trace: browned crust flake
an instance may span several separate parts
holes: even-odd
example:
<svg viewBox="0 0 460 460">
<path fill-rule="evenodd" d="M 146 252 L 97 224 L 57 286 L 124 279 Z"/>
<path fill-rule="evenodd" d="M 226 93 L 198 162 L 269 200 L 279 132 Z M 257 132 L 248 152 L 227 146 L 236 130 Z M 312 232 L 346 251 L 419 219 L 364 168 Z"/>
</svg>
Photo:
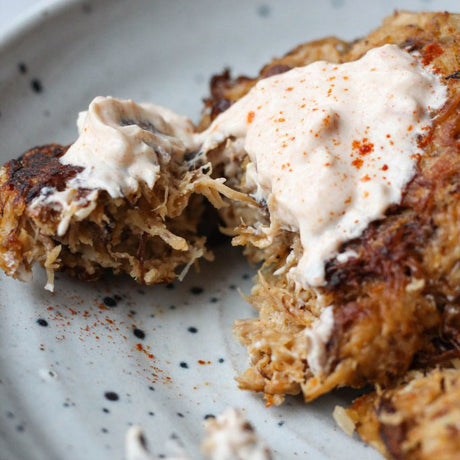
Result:
<svg viewBox="0 0 460 460">
<path fill-rule="evenodd" d="M 385 390 L 379 390 L 361 397 L 356 400 L 346 414 L 354 423 L 357 431 L 363 440 L 375 447 L 387 458 L 399 460 L 429 460 L 433 459 L 448 460 L 459 458 L 460 454 L 460 369 L 435 369 L 426 373 L 412 371 L 398 382 Z"/>
<path fill-rule="evenodd" d="M 6 164 L 6 175 L 7 179 L 3 186 L 8 189 L 16 191 L 25 201 L 27 205 L 42 192 L 43 188 L 48 187 L 61 191 L 65 189 L 67 181 L 73 178 L 78 173 L 84 169 L 76 166 L 62 164 L 59 160 L 68 150 L 68 146 L 63 146 L 56 144 L 52 144 L 34 148 L 26 152 L 16 160 L 12 160 Z"/>
</svg>

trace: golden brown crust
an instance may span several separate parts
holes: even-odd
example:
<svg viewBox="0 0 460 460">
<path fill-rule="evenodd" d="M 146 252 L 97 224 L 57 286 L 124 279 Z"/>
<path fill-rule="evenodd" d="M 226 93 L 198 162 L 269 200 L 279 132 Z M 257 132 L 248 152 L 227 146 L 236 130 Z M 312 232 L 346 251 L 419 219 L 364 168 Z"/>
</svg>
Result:
<svg viewBox="0 0 460 460">
<path fill-rule="evenodd" d="M 336 387 L 344 385 L 360 386 L 369 383 L 389 384 L 395 376 L 401 375 L 414 363 L 442 361 L 458 354 L 460 346 L 458 334 L 460 303 L 459 186 L 460 182 L 460 81 L 456 76 L 460 68 L 460 16 L 446 13 L 411 13 L 403 12 L 386 19 L 383 26 L 365 38 L 349 45 L 338 43 L 335 52 L 317 42 L 312 44 L 314 54 L 305 53 L 310 44 L 299 47 L 307 58 L 299 63 L 308 64 L 311 58 L 344 62 L 360 58 L 368 49 L 388 43 L 393 43 L 420 53 L 423 63 L 432 65 L 448 85 L 449 101 L 438 116 L 432 131 L 422 144 L 425 154 L 420 161 L 418 173 L 406 189 L 401 205 L 390 207 L 384 220 L 371 224 L 361 237 L 343 245 L 341 252 L 352 248 L 359 256 L 343 264 L 334 259 L 327 266 L 327 285 L 323 292 L 325 305 L 334 304 L 335 329 L 327 346 L 328 357 L 324 375 L 313 376 L 306 363 L 306 345 L 304 331 L 321 312 L 315 293 L 296 289 L 286 276 L 287 270 L 302 254 L 298 235 L 281 229 L 269 228 L 270 219 L 266 210 L 259 210 L 256 216 L 247 206 L 236 204 L 222 215 L 230 227 L 236 228 L 235 244 L 243 244 L 251 261 L 264 261 L 259 280 L 249 300 L 259 311 L 259 318 L 236 322 L 235 334 L 248 348 L 251 359 L 251 368 L 238 378 L 241 388 L 264 392 L 268 396 L 302 392 L 308 401 Z M 230 101 L 246 92 L 256 80 L 237 79 L 219 86 L 219 97 Z M 230 177 L 240 190 L 245 190 L 244 173 L 245 160 L 240 160 L 239 174 Z M 275 60 L 278 67 L 293 59 L 290 54 L 286 59 Z M 218 151 L 214 158 L 221 161 Z"/>
<path fill-rule="evenodd" d="M 74 177 L 77 173 L 82 171 L 83 168 L 75 166 L 62 164 L 59 160 L 69 147 L 56 144 L 51 144 L 44 146 L 34 148 L 26 152 L 16 160 L 12 160 L 7 163 L 5 172 L 7 179 L 4 186 L 12 190 L 14 189 L 25 201 L 28 204 L 39 195 L 44 187 L 50 187 L 60 191 L 64 190 L 68 180 Z"/>
<path fill-rule="evenodd" d="M 205 237 L 197 235 L 197 228 L 203 208 L 203 195 L 217 206 L 223 205 L 218 191 L 223 185 L 209 177 L 211 170 L 209 165 L 189 165 L 185 162 L 160 160 L 161 171 L 152 191 L 142 182 L 137 192 L 127 197 L 112 198 L 103 190 L 91 190 L 79 188 L 74 194 L 75 209 L 68 213 L 62 207 L 45 201 L 47 194 L 65 190 L 68 183 L 83 168 L 61 164 L 59 159 L 68 148 L 52 144 L 30 150 L 17 160 L 11 160 L 0 171 L 0 266 L 8 275 L 25 280 L 30 278 L 32 265 L 37 261 L 46 268 L 51 284 L 54 270 L 64 270 L 77 277 L 88 280 L 96 279 L 107 269 L 117 273 L 125 272 L 141 283 L 148 284 L 171 281 L 199 258 L 212 256 L 205 248 Z M 61 236 L 58 225 L 65 219 L 69 219 L 68 229 Z M 84 211 L 83 216 L 76 211 Z"/>
<path fill-rule="evenodd" d="M 411 372 L 395 385 L 388 389 L 375 391 L 356 400 L 346 414 L 355 424 L 356 429 L 364 441 L 372 445 L 388 458 L 400 460 L 426 460 L 430 459 L 448 460 L 460 458 L 460 369 L 435 369 L 425 375 L 421 372 Z"/>
</svg>

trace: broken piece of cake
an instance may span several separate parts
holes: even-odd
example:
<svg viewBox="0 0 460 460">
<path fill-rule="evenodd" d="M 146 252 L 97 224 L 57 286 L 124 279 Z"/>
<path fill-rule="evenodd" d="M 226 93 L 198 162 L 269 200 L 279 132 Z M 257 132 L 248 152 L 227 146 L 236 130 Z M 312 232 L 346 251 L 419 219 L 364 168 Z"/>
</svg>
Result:
<svg viewBox="0 0 460 460">
<path fill-rule="evenodd" d="M 126 273 L 143 285 L 170 281 L 182 274 L 201 257 L 210 258 L 211 254 L 205 247 L 205 237 L 196 231 L 203 211 L 203 196 L 217 207 L 224 205 L 219 192 L 227 192 L 222 179 L 211 179 L 211 165 L 188 160 L 186 153 L 193 151 L 193 133 L 195 129 L 189 120 L 162 107 L 106 97 L 96 97 L 86 112 L 81 113 L 78 120 L 79 138 L 71 146 L 48 145 L 31 149 L 18 159 L 9 161 L 0 171 L 0 267 L 9 275 L 22 280 L 30 280 L 32 267 L 37 261 L 46 268 L 48 276 L 47 288 L 53 290 L 54 270 L 63 270 L 81 279 L 90 280 L 98 278 L 104 270 L 109 269 L 115 273 Z"/>
<path fill-rule="evenodd" d="M 272 460 L 272 454 L 267 444 L 261 439 L 252 426 L 239 410 L 232 408 L 228 408 L 216 418 L 208 419 L 204 424 L 206 435 L 201 445 L 204 458 L 212 460 Z M 190 458 L 185 452 L 182 446 L 176 446 L 176 452 L 175 456 L 162 457 L 155 456 L 149 452 L 144 435 L 139 427 L 135 426 L 128 430 L 126 438 L 126 460 L 156 460 L 161 457 L 169 460 L 189 460 Z"/>
<path fill-rule="evenodd" d="M 265 393 L 268 403 L 281 403 L 285 394 L 302 394 L 309 401 L 334 388 L 347 385 L 357 387 L 370 383 L 388 384 L 406 371 L 420 355 L 437 355 L 439 362 L 459 352 L 458 334 L 460 245 L 459 241 L 460 117 L 459 66 L 460 16 L 446 13 L 400 13 L 388 18 L 380 29 L 351 44 L 332 39 L 302 45 L 285 57 L 265 66 L 258 79 L 239 78 L 232 80 L 228 73 L 215 77 L 202 124 L 205 150 L 216 171 L 227 177 L 230 186 L 253 197 L 261 207 L 236 202 L 221 212 L 236 245 L 243 245 L 250 261 L 263 263 L 249 301 L 259 312 L 258 318 L 236 321 L 235 334 L 249 350 L 251 367 L 237 379 L 241 388 Z"/>
<path fill-rule="evenodd" d="M 420 371 L 412 371 L 398 382 L 387 389 L 381 389 L 357 399 L 350 409 L 343 412 L 342 417 L 348 418 L 364 441 L 376 448 L 388 459 L 427 460 L 431 459 L 448 460 L 459 458 L 460 450 L 460 369 L 435 369 L 425 374 Z"/>
<path fill-rule="evenodd" d="M 205 421 L 205 427 L 207 435 L 202 444 L 202 449 L 206 458 L 224 460 L 272 460 L 272 454 L 267 444 L 259 437 L 254 428 L 239 411 L 233 408 L 227 408 L 223 413 L 217 416 L 217 418 Z"/>
</svg>

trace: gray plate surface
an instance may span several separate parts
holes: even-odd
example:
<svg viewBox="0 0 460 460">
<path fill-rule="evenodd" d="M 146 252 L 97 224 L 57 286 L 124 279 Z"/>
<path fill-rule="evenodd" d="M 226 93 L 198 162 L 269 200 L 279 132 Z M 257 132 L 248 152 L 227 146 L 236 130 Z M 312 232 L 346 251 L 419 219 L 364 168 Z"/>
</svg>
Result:
<svg viewBox="0 0 460 460">
<path fill-rule="evenodd" d="M 265 408 L 261 397 L 239 391 L 232 378 L 246 366 L 246 352 L 232 340 L 231 325 L 236 318 L 251 317 L 254 313 L 237 291 L 249 292 L 253 273 L 238 249 L 223 246 L 216 249 L 216 263 L 203 263 L 201 273 L 191 273 L 184 282 L 169 286 L 140 287 L 129 280 L 111 278 L 87 285 L 58 274 L 54 296 L 43 290 L 44 274 L 38 269 L 34 281 L 27 285 L 0 275 L 0 460 L 39 459 L 123 459 L 125 432 L 132 423 L 143 426 L 153 453 L 167 455 L 171 438 L 177 439 L 194 458 L 200 458 L 198 445 L 203 433 L 201 423 L 206 415 L 217 414 L 230 405 L 241 408 L 274 450 L 276 458 L 341 459 L 378 459 L 379 454 L 338 430 L 331 416 L 335 404 L 348 405 L 354 393 L 347 391 L 336 392 L 307 406 L 298 398 L 288 398 L 284 406 Z M 109 95 L 165 105 L 197 120 L 210 76 L 229 65 L 235 73 L 255 74 L 265 62 L 305 41 L 335 34 L 348 40 L 366 34 L 395 8 L 454 10 L 458 1 L 373 1 L 363 0 L 299 1 L 234 1 L 100 0 L 57 2 L 30 15 L 28 19 L 0 39 L 0 152 L 2 163 L 33 146 L 50 142 L 70 143 L 76 136 L 75 121 L 77 112 L 84 109 L 95 95 Z M 107 399 L 107 392 L 117 393 L 118 401 Z"/>
</svg>

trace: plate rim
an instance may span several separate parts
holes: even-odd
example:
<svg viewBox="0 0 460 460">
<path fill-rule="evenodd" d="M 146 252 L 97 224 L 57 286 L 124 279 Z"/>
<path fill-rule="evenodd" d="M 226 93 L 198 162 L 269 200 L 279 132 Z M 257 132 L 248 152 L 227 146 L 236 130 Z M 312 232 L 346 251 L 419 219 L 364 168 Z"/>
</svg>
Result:
<svg viewBox="0 0 460 460">
<path fill-rule="evenodd" d="M 9 46 L 13 45 L 19 40 L 38 27 L 50 20 L 56 19 L 60 15 L 66 11 L 79 4 L 83 5 L 86 3 L 82 0 L 40 0 L 38 3 L 28 8 L 8 25 L 6 25 L 0 33 L 0 52 L 6 52 Z M 95 2 L 100 0 L 91 0 Z"/>
</svg>

